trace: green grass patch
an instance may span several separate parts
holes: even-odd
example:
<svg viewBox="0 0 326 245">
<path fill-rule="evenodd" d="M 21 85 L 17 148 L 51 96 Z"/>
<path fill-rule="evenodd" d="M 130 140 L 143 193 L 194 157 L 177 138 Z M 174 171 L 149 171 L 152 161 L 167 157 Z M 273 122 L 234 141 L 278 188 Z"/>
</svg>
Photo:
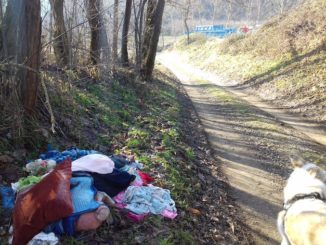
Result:
<svg viewBox="0 0 326 245">
<path fill-rule="evenodd" d="M 265 120 L 257 118 L 255 118 L 255 120 L 246 121 L 245 123 L 246 125 L 247 126 L 254 129 L 266 130 L 276 132 L 282 132 L 282 128 L 274 122 L 268 122 Z"/>
<path fill-rule="evenodd" d="M 88 107 L 94 106 L 96 105 L 96 101 L 91 97 L 88 94 L 80 92 L 76 94 L 76 99 L 79 104 L 83 106 Z"/>
<path fill-rule="evenodd" d="M 61 241 L 62 241 L 62 244 L 69 245 L 86 245 L 83 241 L 79 240 L 78 240 L 75 238 L 70 236 L 67 236 L 63 237 Z"/>
<path fill-rule="evenodd" d="M 28 156 L 31 159 L 37 159 L 48 143 L 61 150 L 73 145 L 82 148 L 98 150 L 106 154 L 117 153 L 127 153 L 134 154 L 137 160 L 145 165 L 144 171 L 154 175 L 156 179 L 155 184 L 171 191 L 171 196 L 175 201 L 179 212 L 185 212 L 196 190 L 193 186 L 192 175 L 188 167 L 196 160 L 195 152 L 182 138 L 181 106 L 178 99 L 178 87 L 169 78 L 159 74 L 159 78 L 147 83 L 134 79 L 130 79 L 129 75 L 110 82 L 95 81 L 90 78 L 80 77 L 78 72 L 67 70 L 60 79 L 48 79 L 47 83 L 51 103 L 58 127 L 58 135 L 49 134 L 48 138 L 34 135 L 33 148 Z M 142 225 L 146 227 L 152 225 L 159 230 L 171 226 L 166 235 L 169 239 L 161 242 L 176 244 L 184 244 L 180 240 L 188 243 L 193 240 L 187 225 L 180 225 L 178 220 L 172 222 L 151 215 Z M 131 244 L 135 236 L 141 236 L 144 230 L 134 230 L 132 236 L 124 236 L 105 233 L 100 228 L 96 236 L 100 237 L 110 235 L 112 239 L 120 244 Z M 82 244 L 84 243 L 70 237 L 63 237 L 62 244 Z M 0 148 L 8 149 L 6 143 L 0 142 Z M 42 128 L 49 128 L 47 117 L 45 124 Z M 187 220 L 188 216 L 182 219 Z"/>
<path fill-rule="evenodd" d="M 194 160 L 195 158 L 195 154 L 192 148 L 187 148 L 185 151 L 185 156 L 186 156 L 188 160 Z"/>
</svg>

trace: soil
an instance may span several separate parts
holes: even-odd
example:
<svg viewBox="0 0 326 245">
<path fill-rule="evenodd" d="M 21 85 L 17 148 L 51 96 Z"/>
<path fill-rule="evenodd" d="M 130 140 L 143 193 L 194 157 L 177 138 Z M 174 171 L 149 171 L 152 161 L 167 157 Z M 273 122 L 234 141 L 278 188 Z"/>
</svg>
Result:
<svg viewBox="0 0 326 245">
<path fill-rule="evenodd" d="M 223 83 L 223 79 L 201 71 L 185 63 L 172 53 L 163 53 L 158 57 L 158 61 L 177 76 L 192 101 L 213 151 L 217 166 L 221 167 L 228 180 L 230 187 L 231 194 L 240 209 L 236 216 L 242 220 L 241 228 L 250 234 L 254 244 L 277 244 L 281 241 L 276 228 L 276 220 L 277 214 L 282 208 L 282 190 L 286 179 L 290 172 L 289 159 L 290 155 L 299 155 L 304 159 L 322 164 L 326 162 L 324 139 L 325 135 L 322 127 L 296 116 L 277 109 L 272 105 L 268 105 L 247 94 L 246 91 L 236 91 Z"/>
</svg>

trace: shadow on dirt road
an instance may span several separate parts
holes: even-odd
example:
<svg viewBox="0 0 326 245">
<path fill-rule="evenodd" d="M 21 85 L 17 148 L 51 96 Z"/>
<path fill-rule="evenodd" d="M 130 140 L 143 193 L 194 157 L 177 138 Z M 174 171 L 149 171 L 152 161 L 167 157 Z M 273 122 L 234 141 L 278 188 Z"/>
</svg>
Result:
<svg viewBox="0 0 326 245">
<path fill-rule="evenodd" d="M 220 162 L 231 187 L 233 197 L 240 206 L 244 229 L 249 230 L 256 244 L 278 244 L 280 240 L 276 227 L 276 221 L 277 213 L 282 209 L 282 193 L 284 182 L 290 171 L 288 167 L 289 156 L 298 154 L 307 159 L 319 162 L 324 161 L 325 146 L 317 143 L 306 135 L 307 126 L 310 130 L 309 124 L 302 124 L 301 120 L 286 114 L 276 114 L 270 110 L 268 105 L 261 104 L 256 101 L 246 101 L 246 95 L 231 91 L 221 86 L 221 80 L 213 84 L 215 78 L 201 71 L 199 75 L 197 69 L 183 63 L 176 57 L 172 57 L 167 54 L 161 54 L 158 58 L 159 62 L 178 77 L 192 101 L 207 135 L 215 156 Z M 294 122 L 300 127 L 293 127 Z M 305 127 L 304 133 L 302 128 Z"/>
</svg>

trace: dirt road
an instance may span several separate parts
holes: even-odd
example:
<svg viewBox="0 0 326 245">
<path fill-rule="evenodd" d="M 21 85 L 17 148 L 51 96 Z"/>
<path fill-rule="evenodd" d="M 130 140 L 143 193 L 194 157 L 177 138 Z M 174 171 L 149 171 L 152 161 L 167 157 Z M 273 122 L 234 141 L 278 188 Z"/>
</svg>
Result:
<svg viewBox="0 0 326 245">
<path fill-rule="evenodd" d="M 313 136 L 306 133 L 311 131 L 318 137 L 323 140 L 319 133 L 317 126 L 312 126 L 299 119 L 278 110 L 265 104 L 261 101 L 240 91 L 235 91 L 224 86 L 222 79 L 199 70 L 183 62 L 180 57 L 172 53 L 163 53 L 158 56 L 158 61 L 178 77 L 192 101 L 201 121 L 214 152 L 218 164 L 222 164 L 222 169 L 228 178 L 232 190 L 231 194 L 240 207 L 243 223 L 243 227 L 249 230 L 256 244 L 278 244 L 280 240 L 276 227 L 276 216 L 282 205 L 282 191 L 285 180 L 290 172 L 288 163 L 290 155 L 299 155 L 305 159 L 324 163 L 326 146 L 313 141 Z"/>
</svg>

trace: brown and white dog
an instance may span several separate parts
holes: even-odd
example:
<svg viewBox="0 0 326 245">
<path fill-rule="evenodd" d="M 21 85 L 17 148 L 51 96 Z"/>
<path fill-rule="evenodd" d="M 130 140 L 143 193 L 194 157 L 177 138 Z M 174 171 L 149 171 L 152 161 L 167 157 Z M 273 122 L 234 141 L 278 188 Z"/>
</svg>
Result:
<svg viewBox="0 0 326 245">
<path fill-rule="evenodd" d="M 290 176 L 284 189 L 284 210 L 279 213 L 277 223 L 279 231 L 282 237 L 282 245 L 326 245 L 326 171 L 325 171 L 316 165 L 311 163 L 303 163 L 303 160 L 292 160 L 291 158 L 294 170 Z"/>
</svg>

